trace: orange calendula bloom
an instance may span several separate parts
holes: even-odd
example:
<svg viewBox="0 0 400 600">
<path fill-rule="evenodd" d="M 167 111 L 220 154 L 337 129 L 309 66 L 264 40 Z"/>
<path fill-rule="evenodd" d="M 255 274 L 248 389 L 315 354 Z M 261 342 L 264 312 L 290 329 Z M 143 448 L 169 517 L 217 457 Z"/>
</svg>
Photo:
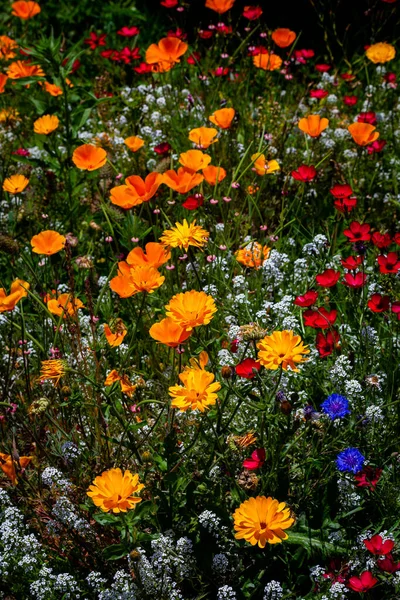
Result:
<svg viewBox="0 0 400 600">
<path fill-rule="evenodd" d="M 188 45 L 177 37 L 167 37 L 162 39 L 156 44 L 151 44 L 149 48 L 147 49 L 145 57 L 146 63 L 153 65 L 153 69 L 159 72 L 165 72 L 170 70 L 175 64 L 180 62 L 180 57 L 188 50 Z"/>
<path fill-rule="evenodd" d="M 215 404 L 218 397 L 217 392 L 222 388 L 218 382 L 214 382 L 214 374 L 207 372 L 204 368 L 208 362 L 208 356 L 206 352 L 201 352 L 199 360 L 191 359 L 191 367 L 187 366 L 179 376 L 179 378 L 183 385 L 170 386 L 169 390 L 169 394 L 172 398 L 171 407 L 179 409 L 180 412 L 186 412 L 188 409 L 193 410 L 199 410 L 203 412 L 211 406 Z"/>
<path fill-rule="evenodd" d="M 379 132 L 375 131 L 375 127 L 368 123 L 362 123 L 356 122 L 347 127 L 355 143 L 361 146 L 365 146 L 375 141 L 379 136 Z"/>
<path fill-rule="evenodd" d="M 131 383 L 127 375 L 120 375 L 114 368 L 108 375 L 104 383 L 105 386 L 110 386 L 117 382 L 120 382 L 121 391 L 130 397 L 132 397 L 136 390 L 137 386 Z"/>
<path fill-rule="evenodd" d="M 47 135 L 57 129 L 59 125 L 59 120 L 57 116 L 53 115 L 45 115 L 37 119 L 34 123 L 34 132 L 38 134 L 42 134 Z"/>
<path fill-rule="evenodd" d="M 258 269 L 264 264 L 270 254 L 270 250 L 267 246 L 263 246 L 257 242 L 250 242 L 246 247 L 238 250 L 235 254 L 236 260 L 241 264 L 247 267 Z"/>
<path fill-rule="evenodd" d="M 0 94 L 5 92 L 5 86 L 8 79 L 8 76 L 2 73 L 0 73 Z"/>
<path fill-rule="evenodd" d="M 10 64 L 8 68 L 7 74 L 10 79 L 19 79 L 29 77 L 38 76 L 43 76 L 45 75 L 41 67 L 37 65 L 33 65 L 26 61 L 17 61 Z"/>
<path fill-rule="evenodd" d="M 202 291 L 191 290 L 187 292 L 177 294 L 173 296 L 166 307 L 166 315 L 171 318 L 183 328 L 187 331 L 191 331 L 195 327 L 209 324 L 217 310 L 214 299 Z"/>
<path fill-rule="evenodd" d="M 199 148 L 204 149 L 208 148 L 212 144 L 218 142 L 217 136 L 218 132 L 215 128 L 201 127 L 193 129 L 189 132 L 189 140 L 195 143 Z"/>
<path fill-rule="evenodd" d="M 367 49 L 365 54 L 369 60 L 376 64 L 382 64 L 388 62 L 393 59 L 396 55 L 396 51 L 393 45 L 386 43 L 377 43 L 372 45 Z"/>
<path fill-rule="evenodd" d="M 284 330 L 282 331 L 276 331 L 260 340 L 257 344 L 258 351 L 258 362 L 266 368 L 270 370 L 276 370 L 281 368 L 286 371 L 290 367 L 294 372 L 299 372 L 296 366 L 297 363 L 302 363 L 308 360 L 304 355 L 310 353 L 309 347 L 304 345 L 300 336 L 294 335 L 293 331 Z"/>
<path fill-rule="evenodd" d="M 177 347 L 189 338 L 191 334 L 191 331 L 187 331 L 172 319 L 168 317 L 161 320 L 160 322 L 153 324 L 149 331 L 150 336 L 157 341 L 163 344 L 173 348 Z"/>
<path fill-rule="evenodd" d="M 301 119 L 298 124 L 299 129 L 305 133 L 312 137 L 318 137 L 329 125 L 329 120 L 326 118 L 322 118 L 318 115 L 310 115 Z"/>
<path fill-rule="evenodd" d="M 151 266 L 136 266 L 132 268 L 124 262 L 119 262 L 119 274 L 110 281 L 110 288 L 122 298 L 128 298 L 138 293 L 143 292 L 153 293 L 156 289 L 162 285 L 165 280 L 165 277 L 161 275 L 157 269 Z"/>
<path fill-rule="evenodd" d="M 251 156 L 251 160 L 253 161 L 253 168 L 257 174 L 263 176 L 280 170 L 279 163 L 275 160 L 267 161 L 264 154 L 256 153 Z"/>
<path fill-rule="evenodd" d="M 110 327 L 107 323 L 103 325 L 104 331 L 105 336 L 108 343 L 111 347 L 116 347 L 120 345 L 124 339 L 127 334 L 128 330 L 124 323 L 123 323 L 122 319 L 118 318 L 112 322 Z"/>
<path fill-rule="evenodd" d="M 224 180 L 226 176 L 226 170 L 223 168 L 210 165 L 202 170 L 203 176 L 207 183 L 214 186 Z"/>
<path fill-rule="evenodd" d="M 231 125 L 235 115 L 235 109 L 231 108 L 224 108 L 217 110 L 209 117 L 209 121 L 210 121 L 215 125 L 223 129 L 229 129 Z"/>
<path fill-rule="evenodd" d="M 64 361 L 57 359 L 49 359 L 41 362 L 40 380 L 52 380 L 57 387 L 60 380 L 64 375 L 66 371 L 66 366 Z"/>
<path fill-rule="evenodd" d="M 296 33 L 287 28 L 277 28 L 272 34 L 272 38 L 276 45 L 281 48 L 285 48 L 291 45 L 295 41 L 296 37 Z"/>
<path fill-rule="evenodd" d="M 189 172 L 193 173 L 203 169 L 208 166 L 211 161 L 211 157 L 205 154 L 200 150 L 193 149 L 179 155 L 179 160 L 180 164 Z"/>
<path fill-rule="evenodd" d="M 44 85 L 45 91 L 49 93 L 51 96 L 56 97 L 62 95 L 63 95 L 63 91 L 60 87 L 55 84 L 50 83 L 46 81 L 45 80 Z"/>
<path fill-rule="evenodd" d="M 104 512 L 112 511 L 114 513 L 127 512 L 127 510 L 134 509 L 136 504 L 143 500 L 136 495 L 144 488 L 144 484 L 139 483 L 139 474 L 133 474 L 127 469 L 124 473 L 118 468 L 114 468 L 104 472 L 94 480 L 87 493 L 97 507 L 98 507 Z"/>
<path fill-rule="evenodd" d="M 264 52 L 253 56 L 253 65 L 261 69 L 269 71 L 273 71 L 279 69 L 282 64 L 282 59 L 278 55 L 269 53 L 270 52 Z"/>
<path fill-rule="evenodd" d="M 12 15 L 20 18 L 24 20 L 28 20 L 41 12 L 40 5 L 36 2 L 29 0 L 27 1 L 23 0 L 19 0 L 12 4 Z"/>
<path fill-rule="evenodd" d="M 267 543 L 272 544 L 280 543 L 288 538 L 287 532 L 283 531 L 293 526 L 294 520 L 290 515 L 290 511 L 285 502 L 281 502 L 271 497 L 260 496 L 255 498 L 251 498 L 243 502 L 235 511 L 233 515 L 234 521 L 235 539 L 244 539 L 252 545 L 257 545 L 261 548 L 265 547 Z"/>
<path fill-rule="evenodd" d="M 23 298 L 27 296 L 30 285 L 29 283 L 21 279 L 17 279 L 12 282 L 9 295 L 7 295 L 4 288 L 0 288 L 0 313 L 13 310 L 18 302 Z"/>
<path fill-rule="evenodd" d="M 223 14 L 229 10 L 231 9 L 234 4 L 235 0 L 206 0 L 205 6 L 218 13 L 219 14 Z"/>
<path fill-rule="evenodd" d="M 11 121 L 17 120 L 21 120 L 19 117 L 19 112 L 13 108 L 3 108 L 5 109 L 0 109 L 0 123 L 13 122 Z"/>
<path fill-rule="evenodd" d="M 160 239 L 163 244 L 171 248 L 176 248 L 178 247 L 187 251 L 190 246 L 201 248 L 206 244 L 209 237 L 209 232 L 208 232 L 200 226 L 196 225 L 196 220 L 189 224 L 185 218 L 182 224 L 177 222 L 175 223 L 175 227 L 164 231 Z"/>
<path fill-rule="evenodd" d="M 124 140 L 125 145 L 131 150 L 131 151 L 136 152 L 141 148 L 143 147 L 145 143 L 144 140 L 136 136 L 130 136 Z"/>
<path fill-rule="evenodd" d="M 3 473 L 12 481 L 12 485 L 16 485 L 18 482 L 16 470 L 15 466 L 17 465 L 19 471 L 23 471 L 28 465 L 31 461 L 33 457 L 31 456 L 22 456 L 15 460 L 9 455 L 0 452 L 0 468 Z"/>
<path fill-rule="evenodd" d="M 134 248 L 128 255 L 126 259 L 127 264 L 131 266 L 151 266 L 157 269 L 164 264 L 170 259 L 171 255 L 170 251 L 165 248 L 162 244 L 154 242 L 148 242 L 145 247 L 145 253 L 141 247 Z"/>
<path fill-rule="evenodd" d="M 188 170 L 183 167 L 179 167 L 178 171 L 170 170 L 167 171 L 163 174 L 162 179 L 163 183 L 178 193 L 185 194 L 191 190 L 202 182 L 204 178 L 201 174 Z"/>
<path fill-rule="evenodd" d="M 107 154 L 105 150 L 96 146 L 89 144 L 84 144 L 75 149 L 72 156 L 72 161 L 79 169 L 91 171 L 96 170 L 102 167 L 106 164 L 107 158 Z"/>
<path fill-rule="evenodd" d="M 7 36 L 2 34 L 0 37 L 0 59 L 8 60 L 13 58 L 17 55 L 14 51 L 18 46 L 16 42 Z"/>
<path fill-rule="evenodd" d="M 32 251 L 38 254 L 43 254 L 49 256 L 54 254 L 58 252 L 64 248 L 66 242 L 66 238 L 62 235 L 55 231 L 51 230 L 46 230 L 32 237 L 31 242 L 32 247 Z"/>
<path fill-rule="evenodd" d="M 54 315 L 61 316 L 65 319 L 69 316 L 75 316 L 79 309 L 84 308 L 83 303 L 79 299 L 74 297 L 67 293 L 62 293 L 55 299 L 49 299 L 47 303 L 48 310 Z"/>
<path fill-rule="evenodd" d="M 29 183 L 29 179 L 23 175 L 17 174 L 11 176 L 3 181 L 3 190 L 9 193 L 14 194 L 18 194 L 22 192 L 26 188 Z"/>
</svg>

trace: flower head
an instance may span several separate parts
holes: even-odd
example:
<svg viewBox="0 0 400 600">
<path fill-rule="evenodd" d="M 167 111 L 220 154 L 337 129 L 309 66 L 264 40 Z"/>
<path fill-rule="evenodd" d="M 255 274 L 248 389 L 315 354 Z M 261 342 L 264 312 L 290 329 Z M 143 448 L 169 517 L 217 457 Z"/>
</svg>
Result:
<svg viewBox="0 0 400 600">
<path fill-rule="evenodd" d="M 202 325 L 207 325 L 212 319 L 217 310 L 214 299 L 202 291 L 192 290 L 174 295 L 166 306 L 166 314 L 187 331 L 191 331 L 195 327 Z"/>
<path fill-rule="evenodd" d="M 218 382 L 214 382 L 214 374 L 207 372 L 204 368 L 208 362 L 208 356 L 206 352 L 201 352 L 198 361 L 191 359 L 191 366 L 187 366 L 179 376 L 179 378 L 183 385 L 173 386 L 169 388 L 169 394 L 172 399 L 171 406 L 180 410 L 180 412 L 186 412 L 188 409 L 193 410 L 199 410 L 203 412 L 210 406 L 216 403 L 217 397 L 217 392 L 220 390 L 221 386 Z"/>
<path fill-rule="evenodd" d="M 84 307 L 83 303 L 77 298 L 67 293 L 64 293 L 59 295 L 56 299 L 49 299 L 47 303 L 48 310 L 53 314 L 60 316 L 62 316 L 65 320 L 68 316 L 72 316 L 76 315 L 78 310 Z"/>
<path fill-rule="evenodd" d="M 252 545 L 257 545 L 261 548 L 265 547 L 267 543 L 271 544 L 280 543 L 288 538 L 287 532 L 283 531 L 293 526 L 294 520 L 290 515 L 290 509 L 286 507 L 286 502 L 281 502 L 271 497 L 260 496 L 244 501 L 236 510 L 233 516 L 234 520 L 235 539 L 244 539 Z"/>
<path fill-rule="evenodd" d="M 151 44 L 147 50 L 145 55 L 146 63 L 152 65 L 153 69 L 160 72 L 165 72 L 170 70 L 175 64 L 180 62 L 180 57 L 188 50 L 188 45 L 177 37 L 167 37 L 162 39 L 156 44 Z"/>
<path fill-rule="evenodd" d="M 352 136 L 353 139 L 356 144 L 361 146 L 365 146 L 375 141 L 379 137 L 380 133 L 375 131 L 376 128 L 372 125 L 368 123 L 362 123 L 358 122 L 352 124 L 348 126 L 348 130 Z"/>
<path fill-rule="evenodd" d="M 199 148 L 204 149 L 208 148 L 211 144 L 215 143 L 219 140 L 215 138 L 219 132 L 214 128 L 201 127 L 193 129 L 189 132 L 189 140 L 195 143 Z"/>
<path fill-rule="evenodd" d="M 365 593 L 373 587 L 378 583 L 378 579 L 374 577 L 370 571 L 365 571 L 358 577 L 354 576 L 349 578 L 347 586 L 352 590 L 359 593 Z"/>
<path fill-rule="evenodd" d="M 279 164 L 276 160 L 272 160 L 268 161 L 263 154 L 257 153 L 251 156 L 251 160 L 253 161 L 253 167 L 257 174 L 261 176 L 275 172 L 280 170 Z"/>
<path fill-rule="evenodd" d="M 365 458 L 357 448 L 350 447 L 339 453 L 336 460 L 336 464 L 339 470 L 339 471 L 357 473 L 362 469 L 365 459 Z"/>
<path fill-rule="evenodd" d="M 3 190 L 15 195 L 20 193 L 26 188 L 29 183 L 29 179 L 23 175 L 17 174 L 11 176 L 4 180 L 3 185 Z"/>
<path fill-rule="evenodd" d="M 231 9 L 234 4 L 235 0 L 206 0 L 205 6 L 218 13 L 218 14 L 222 14 L 226 12 Z"/>
<path fill-rule="evenodd" d="M 127 264 L 132 267 L 135 266 L 151 266 L 157 269 L 164 264 L 170 259 L 171 255 L 170 251 L 162 244 L 154 242 L 148 242 L 145 247 L 145 252 L 141 247 L 137 247 L 130 251 L 126 259 Z"/>
<path fill-rule="evenodd" d="M 349 406 L 349 402 L 347 398 L 338 394 L 332 394 L 321 404 L 321 408 L 325 414 L 327 414 L 331 420 L 333 420 L 344 417 L 350 413 Z"/>
<path fill-rule="evenodd" d="M 124 140 L 125 145 L 131 150 L 131 151 L 136 152 L 141 148 L 143 147 L 145 143 L 144 140 L 136 136 L 130 136 Z"/>
<path fill-rule="evenodd" d="M 159 173 L 155 172 L 147 175 L 145 179 L 136 175 L 129 176 L 125 180 L 126 185 L 123 185 L 115 187 L 110 190 L 111 197 L 110 198 L 112 203 L 126 210 L 139 205 L 150 200 L 156 193 L 163 180 L 163 176 Z"/>
<path fill-rule="evenodd" d="M 308 359 L 302 355 L 310 353 L 308 346 L 304 346 L 300 336 L 294 335 L 292 331 L 283 330 L 285 331 L 276 331 L 260 340 L 257 345 L 258 350 L 258 361 L 266 368 L 271 370 L 275 370 L 281 367 L 283 370 L 287 370 L 288 366 L 297 373 L 300 370 L 296 368 L 296 363 L 303 363 Z"/>
<path fill-rule="evenodd" d="M 179 159 L 180 164 L 188 171 L 193 173 L 203 169 L 208 166 L 211 161 L 211 157 L 205 154 L 200 150 L 193 149 L 180 154 Z"/>
<path fill-rule="evenodd" d="M 170 188 L 179 193 L 184 194 L 188 192 L 202 182 L 204 178 L 202 174 L 194 172 L 193 170 L 189 170 L 183 167 L 179 167 L 178 171 L 168 170 L 162 175 L 162 182 Z"/>
<path fill-rule="evenodd" d="M 39 254 L 43 254 L 49 256 L 57 253 L 64 248 L 66 242 L 66 238 L 62 235 L 55 231 L 51 230 L 46 230 L 32 237 L 31 242 L 33 252 Z"/>
<path fill-rule="evenodd" d="M 34 132 L 38 134 L 42 134 L 47 135 L 51 133 L 58 128 L 59 124 L 59 120 L 57 116 L 53 115 L 44 115 L 36 120 L 34 123 Z"/>
<path fill-rule="evenodd" d="M 275 44 L 282 48 L 286 48 L 292 44 L 296 38 L 296 33 L 287 28 L 278 28 L 273 32 L 271 37 Z"/>
<path fill-rule="evenodd" d="M 41 12 L 40 6 L 37 2 L 30 0 L 24 1 L 26 0 L 18 0 L 12 4 L 12 15 L 20 18 L 24 20 L 28 20 Z"/>
<path fill-rule="evenodd" d="M 176 248 L 178 247 L 187 251 L 190 245 L 201 249 L 206 244 L 209 236 L 209 233 L 200 226 L 196 225 L 196 220 L 189 224 L 185 218 L 182 223 L 175 223 L 175 227 L 164 231 L 160 239 L 161 242 L 166 246 L 172 248 Z"/>
<path fill-rule="evenodd" d="M 144 488 L 144 484 L 139 483 L 139 474 L 132 474 L 128 469 L 123 473 L 118 467 L 104 472 L 94 480 L 92 485 L 90 485 L 87 494 L 91 498 L 95 505 L 105 512 L 112 510 L 113 513 L 127 512 L 127 510 L 134 508 L 137 503 L 141 502 L 141 498 L 136 495 Z"/>
<path fill-rule="evenodd" d="M 376 64 L 382 64 L 387 62 L 393 59 L 396 55 L 396 51 L 393 45 L 386 43 L 380 43 L 372 44 L 367 50 L 365 54 L 370 61 Z"/>
<path fill-rule="evenodd" d="M 65 364 L 63 360 L 57 359 L 52 359 L 48 360 L 45 360 L 41 362 L 40 380 L 53 380 L 55 385 L 58 385 L 60 379 L 64 376 L 65 372 Z"/>
<path fill-rule="evenodd" d="M 157 341 L 163 344 L 174 348 L 180 345 L 189 338 L 191 334 L 191 330 L 188 331 L 182 327 L 175 321 L 172 318 L 168 317 L 161 320 L 160 322 L 153 324 L 149 331 L 150 336 Z"/>
<path fill-rule="evenodd" d="M 235 115 L 235 108 L 223 108 L 218 110 L 217 110 L 209 117 L 209 121 L 210 121 L 215 125 L 223 129 L 229 129 L 232 123 L 233 119 Z"/>
<path fill-rule="evenodd" d="M 226 171 L 223 167 L 210 165 L 202 170 L 204 178 L 208 184 L 214 186 L 224 180 L 226 176 Z"/>
<path fill-rule="evenodd" d="M 41 67 L 37 65 L 33 65 L 27 61 L 17 61 L 10 64 L 7 71 L 7 74 L 10 79 L 20 79 L 28 77 L 42 77 L 45 75 Z"/>
<path fill-rule="evenodd" d="M 0 35 L 0 59 L 8 60 L 14 58 L 16 55 L 14 51 L 18 46 L 17 42 L 16 42 L 9 37 L 5 35 Z"/>
<path fill-rule="evenodd" d="M 269 52 L 264 49 L 265 51 L 259 53 L 253 56 L 253 62 L 254 66 L 263 70 L 269 71 L 273 71 L 278 69 L 281 67 L 283 60 L 277 55 Z"/>
<path fill-rule="evenodd" d="M 96 146 L 89 144 L 84 144 L 75 149 L 72 156 L 72 161 L 79 169 L 91 171 L 96 170 L 102 167 L 106 164 L 107 158 L 107 154 L 105 150 Z"/>
<path fill-rule="evenodd" d="M 148 265 L 141 265 L 130 267 L 127 263 L 121 262 L 119 265 L 119 272 L 117 276 L 111 279 L 110 284 L 110 288 L 122 298 L 127 298 L 141 292 L 153 293 L 156 289 L 162 285 L 165 279 L 155 267 Z"/>
<path fill-rule="evenodd" d="M 126 335 L 127 335 L 128 329 L 120 318 L 116 318 L 118 319 L 113 320 L 110 325 L 106 324 L 103 325 L 104 331 L 105 336 L 108 343 L 111 347 L 116 347 L 120 345 L 123 341 Z"/>
<path fill-rule="evenodd" d="M 10 455 L 0 453 L 0 469 L 11 481 L 13 486 L 18 483 L 16 468 L 16 464 L 19 471 L 23 471 L 28 465 L 31 461 L 33 457 L 31 456 L 21 456 L 17 459 L 15 459 Z"/>
<path fill-rule="evenodd" d="M 238 262 L 246 267 L 258 269 L 266 262 L 270 253 L 270 248 L 263 246 L 257 242 L 251 242 L 243 248 L 236 251 L 235 256 Z"/>
<path fill-rule="evenodd" d="M 311 137 L 318 137 L 329 125 L 329 120 L 326 118 L 322 118 L 318 115 L 310 115 L 301 119 L 298 124 L 299 129 Z"/>
<path fill-rule="evenodd" d="M 0 288 L 0 313 L 10 311 L 14 309 L 16 305 L 20 300 L 28 295 L 28 291 L 30 287 L 29 283 L 25 281 L 20 279 L 15 279 L 11 285 L 10 292 L 8 296 L 4 288 Z"/>
</svg>

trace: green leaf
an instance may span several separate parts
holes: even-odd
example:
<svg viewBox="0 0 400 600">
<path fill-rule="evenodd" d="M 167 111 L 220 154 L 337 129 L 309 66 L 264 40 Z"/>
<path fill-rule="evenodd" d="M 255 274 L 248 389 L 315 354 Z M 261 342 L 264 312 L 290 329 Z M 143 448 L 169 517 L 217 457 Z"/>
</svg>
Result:
<svg viewBox="0 0 400 600">
<path fill-rule="evenodd" d="M 108 525 L 115 524 L 120 520 L 115 515 L 108 513 L 98 513 L 93 515 L 93 519 L 97 522 L 102 525 Z"/>
<path fill-rule="evenodd" d="M 129 551 L 127 547 L 123 544 L 114 544 L 116 545 L 111 545 L 103 549 L 103 555 L 106 560 L 118 560 L 128 555 Z"/>
<path fill-rule="evenodd" d="M 29 97 L 30 102 L 34 105 L 37 110 L 37 113 L 40 115 L 44 113 L 46 111 L 47 105 L 46 103 L 30 96 Z"/>
<path fill-rule="evenodd" d="M 289 538 L 284 542 L 287 543 L 302 546 L 307 552 L 310 557 L 316 551 L 320 552 L 324 555 L 345 553 L 345 548 L 339 546 L 339 545 L 330 543 L 316 537 L 312 537 L 306 534 L 298 533 L 289 533 Z"/>
</svg>

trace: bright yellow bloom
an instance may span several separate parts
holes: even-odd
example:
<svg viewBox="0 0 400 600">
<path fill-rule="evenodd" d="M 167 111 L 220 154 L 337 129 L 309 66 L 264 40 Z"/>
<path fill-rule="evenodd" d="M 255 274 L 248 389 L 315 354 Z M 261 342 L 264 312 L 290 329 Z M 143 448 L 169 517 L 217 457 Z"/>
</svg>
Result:
<svg viewBox="0 0 400 600">
<path fill-rule="evenodd" d="M 41 365 L 40 380 L 54 380 L 54 384 L 57 385 L 65 373 L 65 365 L 64 361 L 60 360 L 49 360 L 41 361 Z"/>
<path fill-rule="evenodd" d="M 113 513 L 127 512 L 128 509 L 133 509 L 137 503 L 141 502 L 141 498 L 133 495 L 141 491 L 144 487 L 144 484 L 139 483 L 139 474 L 133 474 L 127 469 L 123 474 L 120 468 L 115 468 L 104 472 L 100 476 L 96 477 L 92 485 L 90 485 L 87 494 L 91 498 L 95 505 L 105 512 L 112 510 Z"/>
<path fill-rule="evenodd" d="M 236 251 L 235 256 L 237 261 L 244 266 L 259 269 L 265 262 L 267 260 L 270 253 L 270 248 L 266 246 L 263 246 L 257 242 L 251 242 L 244 247 Z"/>
<path fill-rule="evenodd" d="M 3 185 L 3 190 L 8 192 L 12 194 L 18 194 L 22 192 L 26 188 L 29 183 L 29 179 L 23 175 L 15 174 L 4 180 Z"/>
<path fill-rule="evenodd" d="M 287 370 L 289 365 L 293 371 L 298 372 L 295 363 L 303 363 L 308 359 L 302 355 L 309 354 L 310 350 L 303 343 L 299 335 L 293 335 L 293 331 L 283 330 L 285 331 L 276 331 L 260 340 L 256 345 L 259 350 L 258 357 L 258 362 L 266 368 L 271 370 L 275 370 L 282 366 L 282 370 Z"/>
<path fill-rule="evenodd" d="M 386 43 L 377 43 L 372 45 L 367 49 L 365 54 L 369 60 L 376 64 L 382 64 L 388 62 L 394 58 L 396 54 L 396 51 L 393 45 Z"/>
<path fill-rule="evenodd" d="M 57 129 L 59 125 L 59 120 L 57 116 L 53 115 L 45 115 L 37 119 L 34 123 L 34 132 L 38 134 L 42 134 L 47 135 Z"/>
<path fill-rule="evenodd" d="M 265 547 L 266 543 L 273 544 L 280 543 L 289 537 L 284 530 L 289 528 L 293 525 L 294 520 L 290 515 L 290 509 L 286 507 L 285 502 L 281 502 L 271 497 L 259 496 L 244 501 L 236 510 L 233 516 L 234 520 L 234 530 L 238 533 L 234 534 L 236 539 L 244 539 L 252 545 L 257 545 L 261 548 Z"/>
<path fill-rule="evenodd" d="M 176 222 L 174 227 L 164 231 L 160 239 L 160 240 L 164 245 L 172 248 L 176 248 L 178 247 L 187 251 L 190 245 L 201 249 L 206 244 L 210 233 L 208 232 L 200 226 L 197 226 L 195 220 L 189 224 L 185 218 L 182 224 Z"/>
<path fill-rule="evenodd" d="M 215 404 L 218 396 L 216 392 L 221 389 L 221 385 L 217 382 L 213 383 L 215 378 L 213 374 L 208 372 L 204 368 L 208 361 L 208 356 L 206 352 L 201 352 L 198 362 L 191 358 L 191 366 L 185 368 L 183 372 L 178 376 L 183 385 L 173 386 L 169 388 L 169 395 L 173 398 L 171 406 L 180 410 L 180 412 L 184 412 L 189 409 L 203 412 L 210 406 Z"/>
<path fill-rule="evenodd" d="M 258 175 L 262 176 L 280 170 L 279 163 L 275 160 L 267 161 L 264 154 L 256 153 L 251 156 L 251 160 L 253 161 L 253 167 Z"/>
<path fill-rule="evenodd" d="M 195 327 L 208 324 L 212 319 L 214 314 L 217 310 L 214 299 L 202 291 L 191 290 L 187 292 L 177 294 L 172 297 L 168 305 L 166 305 L 166 315 L 170 317 L 184 329 L 189 332 Z"/>
</svg>

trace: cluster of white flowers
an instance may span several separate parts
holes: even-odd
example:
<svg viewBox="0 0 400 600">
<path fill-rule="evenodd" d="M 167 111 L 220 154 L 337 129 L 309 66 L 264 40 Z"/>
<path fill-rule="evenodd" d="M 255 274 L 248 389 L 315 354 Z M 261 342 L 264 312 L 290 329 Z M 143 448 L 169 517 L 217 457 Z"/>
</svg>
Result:
<svg viewBox="0 0 400 600">
<path fill-rule="evenodd" d="M 217 600 L 236 600 L 237 596 L 232 587 L 228 586 L 229 585 L 224 585 L 224 586 L 218 589 L 217 596 Z"/>
<path fill-rule="evenodd" d="M 273 580 L 267 584 L 264 589 L 264 593 L 263 600 L 279 600 L 282 598 L 283 594 L 283 589 L 281 585 L 278 581 Z"/>
</svg>

